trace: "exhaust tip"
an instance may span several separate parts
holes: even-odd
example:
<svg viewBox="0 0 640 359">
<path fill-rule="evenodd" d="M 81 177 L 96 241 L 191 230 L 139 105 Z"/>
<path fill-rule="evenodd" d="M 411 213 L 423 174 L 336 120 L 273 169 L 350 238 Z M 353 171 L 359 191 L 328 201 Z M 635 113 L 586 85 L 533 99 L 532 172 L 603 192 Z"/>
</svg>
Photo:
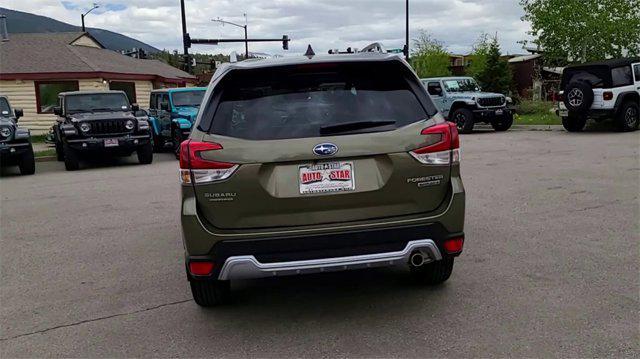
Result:
<svg viewBox="0 0 640 359">
<path fill-rule="evenodd" d="M 419 267 L 425 264 L 425 259 L 422 253 L 421 253 L 417 251 L 411 255 L 409 260 L 411 265 L 415 267 Z"/>
</svg>

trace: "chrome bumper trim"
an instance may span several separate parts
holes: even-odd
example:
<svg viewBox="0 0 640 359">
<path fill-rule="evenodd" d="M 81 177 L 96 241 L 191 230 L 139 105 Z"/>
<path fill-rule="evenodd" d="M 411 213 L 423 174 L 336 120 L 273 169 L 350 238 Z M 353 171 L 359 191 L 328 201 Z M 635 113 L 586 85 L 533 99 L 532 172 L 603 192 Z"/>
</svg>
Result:
<svg viewBox="0 0 640 359">
<path fill-rule="evenodd" d="M 401 251 L 380 253 L 344 257 L 326 258 L 288 262 L 266 263 L 261 263 L 252 255 L 232 256 L 226 260 L 217 279 L 226 280 L 245 279 L 304 274 L 355 269 L 399 265 L 408 263 L 410 255 L 416 251 L 422 252 L 425 257 L 426 262 L 429 262 L 442 259 L 441 253 L 433 240 L 423 239 L 408 242 L 405 248 Z"/>
</svg>

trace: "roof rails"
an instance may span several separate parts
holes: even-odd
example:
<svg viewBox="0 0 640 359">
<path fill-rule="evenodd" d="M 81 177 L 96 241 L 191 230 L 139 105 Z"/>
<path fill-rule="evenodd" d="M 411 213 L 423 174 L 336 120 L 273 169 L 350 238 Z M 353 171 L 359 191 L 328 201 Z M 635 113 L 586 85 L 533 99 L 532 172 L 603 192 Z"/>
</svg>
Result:
<svg viewBox="0 0 640 359">
<path fill-rule="evenodd" d="M 353 54 L 357 53 L 370 52 L 387 53 L 386 49 L 382 44 L 378 42 L 373 42 L 375 43 L 370 44 L 363 48 L 364 49 L 358 50 L 357 48 L 353 48 L 349 47 L 344 51 L 340 51 L 337 49 L 331 49 L 327 52 L 330 54 Z"/>
</svg>

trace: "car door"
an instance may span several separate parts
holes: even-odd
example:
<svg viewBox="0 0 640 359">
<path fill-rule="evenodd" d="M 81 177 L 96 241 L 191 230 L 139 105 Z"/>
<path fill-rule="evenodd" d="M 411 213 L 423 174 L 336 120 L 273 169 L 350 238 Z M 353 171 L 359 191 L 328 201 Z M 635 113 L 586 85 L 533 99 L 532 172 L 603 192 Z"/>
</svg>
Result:
<svg viewBox="0 0 640 359">
<path fill-rule="evenodd" d="M 445 109 L 445 95 L 441 83 L 438 81 L 428 81 L 427 84 L 427 90 L 433 102 L 440 112 L 446 116 L 445 111 L 448 111 L 448 109 Z"/>
<path fill-rule="evenodd" d="M 158 106 L 157 114 L 161 129 L 162 135 L 166 137 L 171 137 L 171 115 L 170 110 L 171 106 L 169 102 L 169 96 L 167 93 L 159 95 Z"/>
</svg>

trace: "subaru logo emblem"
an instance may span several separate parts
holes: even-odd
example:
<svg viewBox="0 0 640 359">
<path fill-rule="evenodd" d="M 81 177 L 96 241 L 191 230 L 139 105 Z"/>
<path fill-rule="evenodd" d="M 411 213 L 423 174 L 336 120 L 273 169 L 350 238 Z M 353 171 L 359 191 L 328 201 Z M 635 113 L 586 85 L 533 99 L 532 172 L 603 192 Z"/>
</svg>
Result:
<svg viewBox="0 0 640 359">
<path fill-rule="evenodd" d="M 324 143 L 316 145 L 313 149 L 313 153 L 319 156 L 331 156 L 337 153 L 338 152 L 338 148 L 335 144 L 329 143 Z"/>
</svg>

